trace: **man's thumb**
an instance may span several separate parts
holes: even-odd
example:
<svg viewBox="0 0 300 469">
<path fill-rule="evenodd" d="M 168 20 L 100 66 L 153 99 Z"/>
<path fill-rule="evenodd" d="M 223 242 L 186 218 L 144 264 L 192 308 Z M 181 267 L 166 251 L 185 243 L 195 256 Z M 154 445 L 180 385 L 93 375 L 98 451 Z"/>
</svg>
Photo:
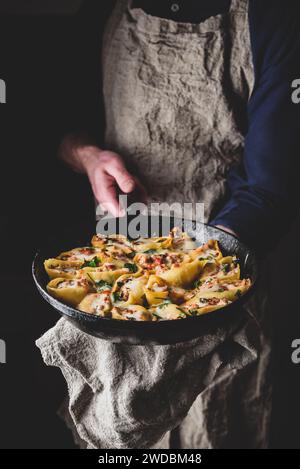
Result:
<svg viewBox="0 0 300 469">
<path fill-rule="evenodd" d="M 115 179 L 118 185 L 122 192 L 127 193 L 131 193 L 136 187 L 136 182 L 133 176 L 124 168 L 120 169 L 119 168 L 114 171 L 111 172 L 111 174 Z"/>
</svg>

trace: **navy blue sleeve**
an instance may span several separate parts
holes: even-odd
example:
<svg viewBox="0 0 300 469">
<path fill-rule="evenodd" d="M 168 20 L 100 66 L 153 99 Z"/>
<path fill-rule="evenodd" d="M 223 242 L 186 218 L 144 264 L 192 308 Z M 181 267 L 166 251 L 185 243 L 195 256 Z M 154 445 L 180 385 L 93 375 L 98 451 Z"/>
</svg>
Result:
<svg viewBox="0 0 300 469">
<path fill-rule="evenodd" d="M 299 191 L 298 162 L 300 158 L 300 105 L 292 104 L 292 81 L 300 77 L 300 32 L 296 1 L 290 0 L 281 1 L 273 0 L 250 0 L 249 19 L 255 74 L 255 87 L 248 104 L 248 130 L 245 139 L 244 159 L 239 166 L 232 169 L 228 176 L 228 201 L 211 224 L 219 224 L 232 229 L 249 245 L 256 249 L 263 249 L 276 243 L 290 225 L 298 208 Z"/>
</svg>

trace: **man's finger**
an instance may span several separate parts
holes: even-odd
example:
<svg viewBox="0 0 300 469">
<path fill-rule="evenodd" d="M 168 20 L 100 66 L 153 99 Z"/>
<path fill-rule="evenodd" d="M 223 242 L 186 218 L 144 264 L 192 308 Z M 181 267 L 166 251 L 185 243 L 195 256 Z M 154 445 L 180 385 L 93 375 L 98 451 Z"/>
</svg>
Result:
<svg viewBox="0 0 300 469">
<path fill-rule="evenodd" d="M 135 179 L 126 169 L 122 163 L 118 161 L 115 161 L 110 163 L 105 169 L 109 175 L 113 176 L 122 192 L 126 193 L 130 193 L 133 192 L 136 187 L 136 183 Z"/>
<path fill-rule="evenodd" d="M 119 216 L 123 214 L 123 209 L 120 207 L 117 195 L 117 191 L 114 178 L 107 175 L 107 174 L 100 172 L 97 176 L 94 184 L 92 184 L 95 195 L 102 208 L 110 213 L 114 216 Z"/>
</svg>

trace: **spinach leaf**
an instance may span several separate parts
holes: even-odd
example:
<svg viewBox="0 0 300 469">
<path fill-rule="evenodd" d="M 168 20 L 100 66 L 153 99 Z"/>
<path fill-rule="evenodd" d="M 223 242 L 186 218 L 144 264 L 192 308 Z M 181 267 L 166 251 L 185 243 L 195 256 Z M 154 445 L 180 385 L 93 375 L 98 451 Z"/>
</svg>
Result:
<svg viewBox="0 0 300 469">
<path fill-rule="evenodd" d="M 132 273 L 136 273 L 138 270 L 138 268 L 136 264 L 132 263 L 125 263 L 124 267 L 130 271 Z"/>
<path fill-rule="evenodd" d="M 147 300 L 146 295 L 143 295 L 142 302 L 143 300 L 143 305 L 146 309 L 147 308 L 150 306 Z"/>
<path fill-rule="evenodd" d="M 191 317 L 195 317 L 198 316 L 198 311 L 195 309 L 191 309 L 193 310 L 189 310 L 189 314 Z"/>
<path fill-rule="evenodd" d="M 223 264 L 221 268 L 221 270 L 225 273 L 229 273 L 230 271 L 230 269 L 231 267 L 229 263 L 225 263 L 227 264 Z"/>
<path fill-rule="evenodd" d="M 107 282 L 103 280 L 99 280 L 101 281 L 95 282 L 95 286 L 98 293 L 99 292 L 107 290 L 111 290 L 112 286 Z"/>
<path fill-rule="evenodd" d="M 195 281 L 193 285 L 193 289 L 195 289 L 201 286 L 203 282 L 203 281 L 199 279 L 200 280 Z"/>
<path fill-rule="evenodd" d="M 81 268 L 83 268 L 88 267 L 95 268 L 99 266 L 101 262 L 99 258 L 96 255 L 92 260 L 88 261 L 85 261 L 82 266 Z"/>
<path fill-rule="evenodd" d="M 160 310 L 164 308 L 168 305 L 171 304 L 171 300 L 169 299 L 164 300 L 161 304 L 160 303 L 157 307 L 158 310 Z"/>
<path fill-rule="evenodd" d="M 120 296 L 119 292 L 114 292 L 113 291 L 112 296 L 114 302 L 118 302 L 120 300 Z"/>
<path fill-rule="evenodd" d="M 136 253 L 134 252 L 129 253 L 125 254 L 127 255 L 127 257 L 131 259 L 135 257 Z"/>
</svg>

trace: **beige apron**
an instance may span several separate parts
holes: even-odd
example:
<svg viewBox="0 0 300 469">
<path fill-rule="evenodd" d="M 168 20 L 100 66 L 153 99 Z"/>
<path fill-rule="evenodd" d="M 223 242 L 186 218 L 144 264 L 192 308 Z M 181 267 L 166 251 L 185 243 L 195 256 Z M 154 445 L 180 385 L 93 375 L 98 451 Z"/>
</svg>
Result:
<svg viewBox="0 0 300 469">
<path fill-rule="evenodd" d="M 103 46 L 103 86 L 106 120 L 106 147 L 122 155 L 131 171 L 138 175 L 146 187 L 151 201 L 172 203 L 203 202 L 205 209 L 204 221 L 208 222 L 221 205 L 224 198 L 227 173 L 231 166 L 239 162 L 243 156 L 247 103 L 254 86 L 254 76 L 248 19 L 248 0 L 232 0 L 229 13 L 212 17 L 199 24 L 180 23 L 146 14 L 142 9 L 132 8 L 132 0 L 118 0 L 106 28 Z M 262 448 L 267 446 L 271 399 L 267 376 L 270 348 L 261 327 L 267 307 L 262 287 L 247 309 L 252 316 L 259 317 L 256 346 L 258 359 L 239 373 L 232 364 L 232 372 L 227 372 L 198 396 L 187 417 L 175 432 L 167 433 L 157 447 L 207 448 L 242 447 Z M 195 219 L 195 211 L 189 215 Z"/>
<path fill-rule="evenodd" d="M 146 187 L 151 201 L 174 203 L 203 202 L 205 211 L 204 222 L 208 221 L 223 199 L 225 192 L 226 175 L 230 167 L 242 158 L 244 146 L 243 132 L 246 119 L 246 105 L 254 85 L 254 73 L 252 61 L 248 20 L 248 0 L 232 0 L 230 13 L 210 18 L 199 24 L 180 23 L 147 15 L 142 9 L 131 9 L 131 0 L 119 0 L 107 26 L 103 49 L 103 75 L 106 121 L 106 147 L 122 154 L 132 172 L 139 175 Z M 195 211 L 189 216 L 195 218 Z"/>
</svg>

